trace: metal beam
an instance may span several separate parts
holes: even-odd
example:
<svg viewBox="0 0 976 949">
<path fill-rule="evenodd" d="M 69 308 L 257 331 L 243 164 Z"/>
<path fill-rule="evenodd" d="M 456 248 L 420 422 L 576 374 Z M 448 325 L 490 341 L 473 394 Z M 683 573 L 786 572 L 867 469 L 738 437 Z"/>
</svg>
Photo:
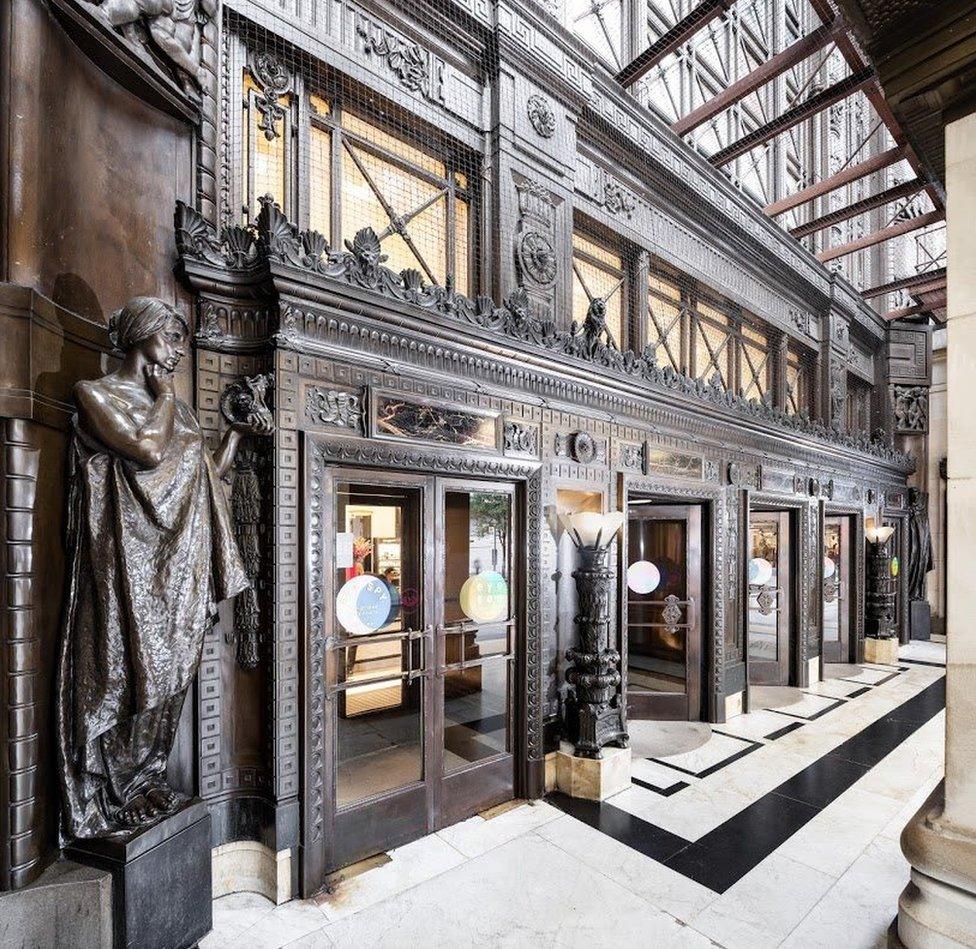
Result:
<svg viewBox="0 0 976 949">
<path fill-rule="evenodd" d="M 934 289 L 946 285 L 946 268 L 937 268 L 895 280 L 862 291 L 862 297 L 867 300 L 904 289 L 913 292 L 916 287 L 923 290 L 930 286 Z"/>
<path fill-rule="evenodd" d="M 765 207 L 766 215 L 777 216 L 861 178 L 895 164 L 906 156 L 903 147 L 897 146 L 862 162 L 849 166 L 835 174 Z"/>
<path fill-rule="evenodd" d="M 917 178 L 855 202 L 850 205 L 824 215 L 809 222 L 790 229 L 789 233 L 796 238 L 801 238 L 884 205 L 916 193 L 925 187 L 925 182 Z"/>
<path fill-rule="evenodd" d="M 704 0 L 700 4 L 618 72 L 615 78 L 626 88 L 635 83 L 668 56 L 679 48 L 704 26 L 730 8 L 736 0 Z"/>
<path fill-rule="evenodd" d="M 922 305 L 914 305 L 891 310 L 881 314 L 883 320 L 892 321 L 926 313 L 929 308 Z"/>
<path fill-rule="evenodd" d="M 879 84 L 866 90 L 866 96 L 880 119 L 884 122 L 896 144 L 905 147 L 904 156 L 917 176 L 928 180 L 926 190 L 936 209 L 944 208 L 944 195 L 941 185 L 936 181 L 929 180 L 929 173 L 908 141 Z M 844 34 L 838 37 L 837 46 L 851 70 L 856 72 L 866 64 L 860 51 L 848 34 Z M 811 7 L 824 23 L 829 22 L 838 14 L 832 0 L 809 0 Z"/>
<path fill-rule="evenodd" d="M 820 27 L 759 66 L 746 76 L 732 84 L 704 104 L 672 124 L 671 128 L 678 136 L 683 136 L 802 61 L 835 40 L 842 28 L 838 20 Z"/>
<path fill-rule="evenodd" d="M 898 236 L 918 230 L 936 222 L 944 220 L 945 212 L 941 210 L 935 210 L 881 229 L 849 243 L 829 248 L 817 254 L 818 259 L 822 262 L 826 262 L 886 241 Z"/>
<path fill-rule="evenodd" d="M 873 67 L 866 67 L 842 80 L 783 113 L 764 125 L 756 129 L 710 157 L 709 161 L 717 167 L 725 165 L 756 147 L 838 102 L 877 82 Z"/>
</svg>

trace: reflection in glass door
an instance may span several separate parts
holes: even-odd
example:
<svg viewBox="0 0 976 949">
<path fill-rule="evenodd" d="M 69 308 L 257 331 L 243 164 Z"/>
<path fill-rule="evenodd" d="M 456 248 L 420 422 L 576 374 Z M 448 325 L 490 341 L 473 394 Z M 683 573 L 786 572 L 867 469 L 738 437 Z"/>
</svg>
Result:
<svg viewBox="0 0 976 949">
<path fill-rule="evenodd" d="M 513 795 L 513 759 L 511 743 L 512 679 L 516 631 L 512 560 L 514 517 L 514 492 L 510 485 L 485 485 L 442 482 L 440 498 L 443 539 L 441 549 L 441 616 L 438 628 L 437 729 L 441 734 L 437 826 L 442 826 Z"/>
<path fill-rule="evenodd" d="M 790 676 L 791 607 L 792 587 L 790 544 L 790 516 L 788 512 L 764 512 L 752 511 L 749 516 L 750 552 L 747 567 L 748 591 L 748 646 L 749 682 L 755 684 L 789 685 Z"/>
<path fill-rule="evenodd" d="M 517 639 L 513 564 L 515 497 L 513 485 L 454 482 L 429 477 L 335 470 L 331 474 L 335 535 L 334 579 L 327 650 L 326 698 L 335 750 L 331 769 L 334 795 L 332 843 L 327 861 L 333 869 L 394 846 L 511 798 L 514 793 L 514 756 L 512 748 L 513 671 Z"/>
<path fill-rule="evenodd" d="M 825 516 L 824 523 L 823 597 L 823 657 L 825 662 L 845 663 L 850 661 L 850 575 L 851 565 L 850 518 L 846 516 Z"/>
<path fill-rule="evenodd" d="M 699 718 L 701 644 L 699 623 L 702 585 L 701 568 L 701 507 L 697 505 L 669 505 L 632 493 L 627 502 L 625 621 L 627 636 L 627 715 L 636 719 L 695 719 Z"/>
</svg>

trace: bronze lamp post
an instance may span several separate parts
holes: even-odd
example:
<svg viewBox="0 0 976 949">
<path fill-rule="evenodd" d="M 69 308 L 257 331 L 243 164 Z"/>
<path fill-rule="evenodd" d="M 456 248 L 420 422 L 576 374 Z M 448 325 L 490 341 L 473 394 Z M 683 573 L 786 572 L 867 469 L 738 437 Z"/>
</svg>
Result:
<svg viewBox="0 0 976 949">
<path fill-rule="evenodd" d="M 574 687 L 574 700 L 569 725 L 570 735 L 575 743 L 575 754 L 580 757 L 599 758 L 605 745 L 626 747 L 628 740 L 618 690 L 621 680 L 619 651 L 610 644 L 611 612 L 613 600 L 614 574 L 609 562 L 611 544 L 623 522 L 623 514 L 617 511 L 604 514 L 582 512 L 559 516 L 579 552 L 580 564 L 573 573 L 578 595 L 578 610 L 575 621 L 579 631 L 579 645 L 567 650 L 566 657 L 572 664 L 566 675 L 567 682 Z"/>
</svg>

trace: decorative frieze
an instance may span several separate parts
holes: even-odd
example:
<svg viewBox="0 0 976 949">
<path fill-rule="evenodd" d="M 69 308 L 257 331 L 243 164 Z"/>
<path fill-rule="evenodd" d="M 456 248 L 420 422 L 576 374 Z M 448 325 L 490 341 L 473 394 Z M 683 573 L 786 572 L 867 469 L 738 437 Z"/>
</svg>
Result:
<svg viewBox="0 0 976 949">
<path fill-rule="evenodd" d="M 506 455 L 521 455 L 533 457 L 538 457 L 538 429 L 534 426 L 528 426 L 512 420 L 505 420 L 503 434 L 503 447 Z"/>
<path fill-rule="evenodd" d="M 894 385 L 892 389 L 893 407 L 896 433 L 903 434 L 925 434 L 928 429 L 928 388 L 923 386 L 910 386 Z"/>
<path fill-rule="evenodd" d="M 368 57 L 375 56 L 382 61 L 405 90 L 418 93 L 428 100 L 441 104 L 445 102 L 444 83 L 445 62 L 418 44 L 402 37 L 386 25 L 361 12 L 356 13 L 356 30 L 357 51 Z"/>
<path fill-rule="evenodd" d="M 268 265 L 293 267 L 312 280 L 332 280 L 394 300 L 489 333 L 525 343 L 561 357 L 581 360 L 605 374 L 639 381 L 647 387 L 692 398 L 729 413 L 736 418 L 752 420 L 782 431 L 797 432 L 908 467 L 913 463 L 886 440 L 863 433 L 848 435 L 837 427 L 828 428 L 803 413 L 792 415 L 764 400 L 746 399 L 726 389 L 716 374 L 706 382 L 679 373 L 669 366 L 659 366 L 653 346 L 641 352 L 620 351 L 601 340 L 592 321 L 562 331 L 551 320 L 533 313 L 527 289 L 519 286 L 499 308 L 487 296 L 471 299 L 455 292 L 452 286 L 426 285 L 417 270 L 407 269 L 398 274 L 385 267 L 378 238 L 371 228 L 361 229 L 342 251 L 332 251 L 326 239 L 316 231 L 299 231 L 272 200 L 265 197 L 255 232 L 239 227 L 223 228 L 218 239 L 215 229 L 197 213 L 179 201 L 176 214 L 177 246 L 184 263 L 234 271 L 254 282 L 260 278 L 274 288 Z M 288 344 L 304 333 L 315 332 L 315 325 L 298 319 L 289 307 L 282 307 L 278 337 Z"/>
<path fill-rule="evenodd" d="M 644 443 L 621 442 L 619 446 L 618 461 L 619 467 L 632 471 L 644 472 Z"/>
<path fill-rule="evenodd" d="M 312 424 L 346 429 L 357 434 L 362 434 L 364 430 L 363 403 L 360 394 L 338 389 L 310 385 L 306 391 L 305 416 Z"/>
<path fill-rule="evenodd" d="M 758 490 L 763 490 L 763 466 L 758 464 L 753 465 L 737 462 L 730 462 L 728 468 L 728 477 L 729 483 L 737 487 Z"/>
<path fill-rule="evenodd" d="M 631 218 L 636 206 L 636 199 L 632 193 L 625 188 L 618 182 L 608 179 L 604 184 L 603 205 L 608 212 L 615 215 L 620 215 Z"/>
</svg>

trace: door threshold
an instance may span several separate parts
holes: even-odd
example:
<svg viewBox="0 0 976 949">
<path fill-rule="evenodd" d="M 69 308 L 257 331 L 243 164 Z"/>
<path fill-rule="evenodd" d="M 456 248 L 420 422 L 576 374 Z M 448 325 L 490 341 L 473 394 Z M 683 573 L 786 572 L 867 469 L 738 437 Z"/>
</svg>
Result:
<svg viewBox="0 0 976 949">
<path fill-rule="evenodd" d="M 487 820 L 497 817 L 526 803 L 526 799 L 515 798 L 506 801 L 478 813 L 477 815 Z"/>
</svg>

